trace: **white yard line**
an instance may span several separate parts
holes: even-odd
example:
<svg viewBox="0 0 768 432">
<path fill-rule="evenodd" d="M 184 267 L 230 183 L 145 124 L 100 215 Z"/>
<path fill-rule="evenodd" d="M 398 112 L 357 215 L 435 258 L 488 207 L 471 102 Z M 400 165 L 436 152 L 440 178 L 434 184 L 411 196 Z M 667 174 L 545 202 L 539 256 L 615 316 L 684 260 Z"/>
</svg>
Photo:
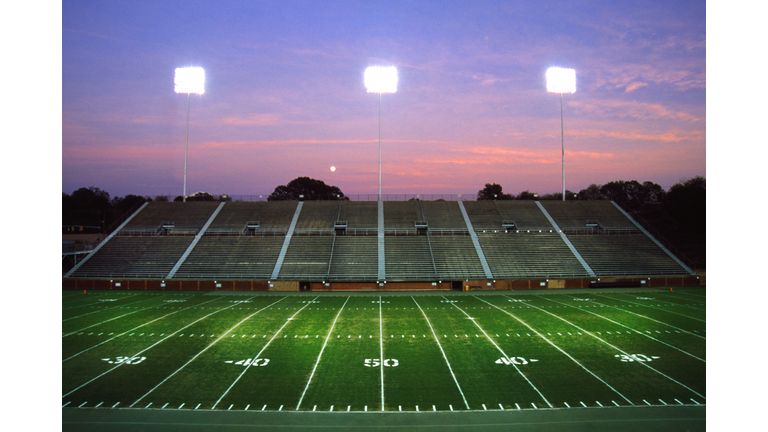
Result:
<svg viewBox="0 0 768 432">
<path fill-rule="evenodd" d="M 285 299 L 287 297 L 284 297 L 272 303 L 253 313 L 236 324 L 194 356 L 182 366 L 167 377 L 141 397 L 129 406 L 131 407 L 140 401 L 175 375 L 206 351 L 244 322 L 264 310 Z"/>
<path fill-rule="evenodd" d="M 501 348 L 470 315 L 465 311 L 461 308 L 456 305 L 455 302 L 450 302 L 450 304 L 459 310 L 467 316 L 481 331 L 486 337 L 502 354 L 507 361 L 513 366 L 520 376 L 524 378 L 527 383 L 536 391 L 543 400 L 547 403 L 550 408 L 554 408 L 548 400 L 528 378 L 520 370 L 514 362 L 512 362 L 510 358 Z M 444 300 L 448 301 L 446 297 L 442 296 Z"/>
<path fill-rule="evenodd" d="M 633 314 L 646 319 L 665 325 L 679 331 L 699 338 L 706 339 L 706 337 L 694 333 L 677 327 L 667 323 L 648 317 L 644 315 L 633 312 L 625 309 L 619 308 L 619 307 L 592 301 L 595 303 L 606 306 L 606 307 L 615 308 L 621 311 Z M 668 310 L 664 312 L 669 312 Z"/>
<path fill-rule="evenodd" d="M 620 298 L 615 298 L 607 297 L 614 300 L 621 301 L 632 304 L 659 310 L 669 313 L 677 315 L 697 321 L 701 322 L 706 323 L 707 320 L 694 317 L 680 313 L 671 311 L 661 308 L 645 304 L 622 299 Z M 672 306 L 682 306 L 684 305 L 672 304 Z M 597 294 L 594 296 L 605 297 L 599 294 Z M 658 301 L 662 301 L 666 303 L 670 303 L 663 300 L 656 300 Z"/>
<path fill-rule="evenodd" d="M 119 305 L 110 306 L 106 308 L 101 309 L 75 316 L 63 319 L 62 318 L 62 322 L 83 317 L 96 313 L 102 312 L 121 307 L 130 305 L 136 303 L 145 302 L 143 301 L 157 300 L 155 299 L 144 299 L 128 303 Z M 76 307 L 88 307 L 90 306 L 73 306 Z M 129 297 L 136 296 L 140 294 L 135 294 Z M 64 309 L 68 309 L 71 307 L 63 308 Z M 91 305 L 90 307 L 96 306 L 95 305 Z"/>
<path fill-rule="evenodd" d="M 379 297 L 379 304 L 380 344 L 380 359 L 381 381 L 381 411 L 385 410 L 384 382 L 384 365 L 385 357 L 384 359 L 383 340 L 383 331 L 382 308 L 382 300 L 380 295 Z"/>
<path fill-rule="evenodd" d="M 629 403 L 633 405 L 633 403 L 626 397 L 601 378 L 587 368 L 569 354 L 544 336 L 525 322 L 509 312 L 476 296 L 474 297 L 486 303 L 507 314 L 528 328 L 552 346 L 565 355 L 585 371 L 601 382 Z"/>
<path fill-rule="evenodd" d="M 344 303 L 337 314 L 332 323 L 332 325 L 324 342 L 320 352 L 311 373 L 304 390 L 300 398 L 296 408 L 297 412 L 299 410 L 304 397 L 313 378 L 320 361 L 325 348 L 332 334 L 335 327 L 337 321 L 341 313 L 348 301 L 352 297 L 348 296 Z"/>
<path fill-rule="evenodd" d="M 256 356 L 253 357 L 254 361 L 243 369 L 241 373 L 212 407 L 211 409 L 215 409 L 217 405 L 228 393 L 235 385 L 244 375 L 256 361 L 260 357 L 263 352 L 271 343 L 284 328 L 292 321 L 294 317 L 311 304 L 312 303 L 307 303 L 296 312 L 289 318 L 286 321 L 267 343 L 259 352 Z M 316 300 L 320 296 L 316 296 L 312 301 Z M 282 408 L 281 404 L 280 411 Z"/>
<path fill-rule="evenodd" d="M 139 312 L 149 309 L 156 308 L 163 305 L 156 305 L 154 306 L 146 307 L 141 309 L 118 316 L 105 320 L 77 330 L 76 330 L 61 336 L 63 337 L 67 337 L 77 333 L 102 324 Z"/>
<path fill-rule="evenodd" d="M 706 363 L 706 360 L 700 358 L 677 347 L 632 328 L 591 311 L 546 298 L 548 300 L 560 304 L 585 312 L 589 313 L 606 320 L 623 327 L 632 331 L 676 350 L 693 358 Z M 676 329 L 694 335 L 682 329 L 678 329 L 673 326 L 669 326 Z M 636 315 L 655 321 L 657 321 L 650 318 L 635 314 Z M 620 308 L 616 308 L 622 311 L 633 313 Z M 609 307 L 614 307 L 609 305 L 605 305 Z M 543 297 L 536 296 L 536 297 L 543 298 Z"/>
<path fill-rule="evenodd" d="M 130 357 L 135 357 L 141 354 L 173 336 L 177 333 L 210 316 L 235 306 L 237 304 L 233 304 L 233 305 L 220 309 L 202 317 L 195 321 L 183 327 L 139 352 Z M 65 394 L 61 397 L 63 398 L 69 395 L 107 374 L 121 366 L 126 363 L 121 362 L 112 368 L 95 377 Z M 220 297 L 214 300 L 220 300 L 223 297 Z"/>
<path fill-rule="evenodd" d="M 196 305 L 189 306 L 183 309 L 166 314 L 151 321 L 146 322 L 138 326 L 123 332 L 101 342 L 88 348 L 73 355 L 61 361 L 63 362 L 67 361 L 73 358 L 90 350 L 115 339 L 128 333 L 136 330 L 142 327 L 169 316 L 192 308 L 218 300 L 222 299 L 224 297 L 219 297 L 212 300 Z"/>
<path fill-rule="evenodd" d="M 559 316 L 531 304 L 526 305 L 530 307 L 546 313 L 567 323 L 568 324 L 573 326 L 586 334 L 595 338 L 624 355 L 630 356 L 630 354 L 613 345 L 596 335 Z M 650 366 L 645 362 L 639 362 L 639 364 L 651 370 L 677 384 L 685 388 L 700 397 L 706 399 L 705 397 L 689 387 Z M 508 295 L 504 297 L 510 298 Z"/>
<path fill-rule="evenodd" d="M 470 409 L 467 401 L 454 373 L 450 363 L 446 355 L 432 326 L 430 321 L 426 315 L 424 311 L 412 295 L 411 297 L 414 302 L 422 313 L 429 326 L 435 340 L 436 341 L 444 359 L 447 365 L 451 375 L 460 393 L 465 404 L 466 409 L 469 410 Z M 452 406 L 451 409 L 452 412 Z"/>
</svg>

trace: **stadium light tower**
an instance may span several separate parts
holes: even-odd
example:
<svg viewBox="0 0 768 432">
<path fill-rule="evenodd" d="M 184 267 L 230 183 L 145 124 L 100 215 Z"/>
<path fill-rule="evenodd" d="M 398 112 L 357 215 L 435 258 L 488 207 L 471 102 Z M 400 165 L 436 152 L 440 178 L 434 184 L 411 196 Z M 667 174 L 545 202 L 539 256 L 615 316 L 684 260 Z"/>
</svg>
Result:
<svg viewBox="0 0 768 432">
<path fill-rule="evenodd" d="M 381 107 L 382 93 L 395 93 L 397 89 L 397 69 L 393 66 L 386 67 L 378 66 L 373 66 L 366 69 L 364 75 L 364 83 L 368 93 L 379 93 L 379 141 L 378 196 L 378 200 L 382 201 L 381 170 Z"/>
<path fill-rule="evenodd" d="M 547 91 L 551 93 L 559 93 L 561 104 L 561 140 L 562 162 L 562 198 L 565 202 L 565 182 L 564 159 L 564 136 L 563 113 L 563 93 L 575 94 L 576 88 L 576 78 L 574 69 L 570 69 L 555 67 L 551 67 L 546 71 L 547 87 Z"/>
<path fill-rule="evenodd" d="M 190 96 L 193 93 L 202 95 L 204 92 L 205 73 L 203 68 L 199 67 L 186 67 L 184 68 L 175 68 L 175 93 L 186 93 L 188 96 L 188 102 L 185 149 L 184 164 L 183 202 L 186 202 L 187 164 L 188 142 Z"/>
</svg>

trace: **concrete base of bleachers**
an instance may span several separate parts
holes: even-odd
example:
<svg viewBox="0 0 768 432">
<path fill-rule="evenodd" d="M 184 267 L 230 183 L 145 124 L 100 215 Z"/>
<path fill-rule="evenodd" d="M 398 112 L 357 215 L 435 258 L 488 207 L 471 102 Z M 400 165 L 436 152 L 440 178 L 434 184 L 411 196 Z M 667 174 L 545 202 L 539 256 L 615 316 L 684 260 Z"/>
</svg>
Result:
<svg viewBox="0 0 768 432">
<path fill-rule="evenodd" d="M 706 285 L 706 276 L 654 276 L 649 277 L 546 279 L 506 280 L 439 281 L 435 282 L 324 282 L 232 280 L 198 280 L 176 279 L 172 280 L 150 279 L 108 279 L 62 278 L 62 288 L 69 290 L 138 290 L 196 291 L 265 291 L 288 292 L 310 291 L 314 292 L 329 291 L 371 292 L 380 291 L 481 291 L 551 289 L 575 289 L 606 286 L 672 287 L 679 286 L 695 286 Z"/>
</svg>

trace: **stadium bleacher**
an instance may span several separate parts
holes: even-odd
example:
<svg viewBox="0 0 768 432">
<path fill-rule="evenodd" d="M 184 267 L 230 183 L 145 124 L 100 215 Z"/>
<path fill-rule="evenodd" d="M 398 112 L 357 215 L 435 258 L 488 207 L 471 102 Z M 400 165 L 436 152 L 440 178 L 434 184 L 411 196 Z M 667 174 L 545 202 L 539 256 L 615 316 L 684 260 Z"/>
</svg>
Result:
<svg viewBox="0 0 768 432">
<path fill-rule="evenodd" d="M 333 201 L 281 202 L 152 202 L 142 208 L 100 247 L 66 274 L 64 278 L 148 278 L 294 280 L 313 282 L 338 281 L 380 281 L 383 273 L 385 281 L 460 281 L 489 279 L 574 278 L 625 275 L 689 275 L 694 273 L 663 248 L 610 201 L 413 201 L 383 202 L 383 221 L 379 221 L 378 202 Z M 296 215 L 295 230 L 289 230 Z M 383 239 L 383 248 L 379 249 L 379 239 Z"/>
</svg>

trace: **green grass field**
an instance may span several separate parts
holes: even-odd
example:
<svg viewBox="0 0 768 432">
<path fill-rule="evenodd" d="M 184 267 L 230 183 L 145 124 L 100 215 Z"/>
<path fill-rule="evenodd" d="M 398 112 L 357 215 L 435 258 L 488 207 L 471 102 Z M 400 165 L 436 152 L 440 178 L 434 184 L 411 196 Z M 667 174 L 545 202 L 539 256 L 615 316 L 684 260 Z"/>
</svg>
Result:
<svg viewBox="0 0 768 432">
<path fill-rule="evenodd" d="M 62 407 L 83 407 L 183 410 L 306 411 L 458 411 L 558 409 L 621 406 L 706 405 L 706 297 L 704 288 L 665 289 L 534 292 L 373 294 L 320 293 L 278 294 L 165 292 L 67 291 L 62 296 Z"/>
</svg>

